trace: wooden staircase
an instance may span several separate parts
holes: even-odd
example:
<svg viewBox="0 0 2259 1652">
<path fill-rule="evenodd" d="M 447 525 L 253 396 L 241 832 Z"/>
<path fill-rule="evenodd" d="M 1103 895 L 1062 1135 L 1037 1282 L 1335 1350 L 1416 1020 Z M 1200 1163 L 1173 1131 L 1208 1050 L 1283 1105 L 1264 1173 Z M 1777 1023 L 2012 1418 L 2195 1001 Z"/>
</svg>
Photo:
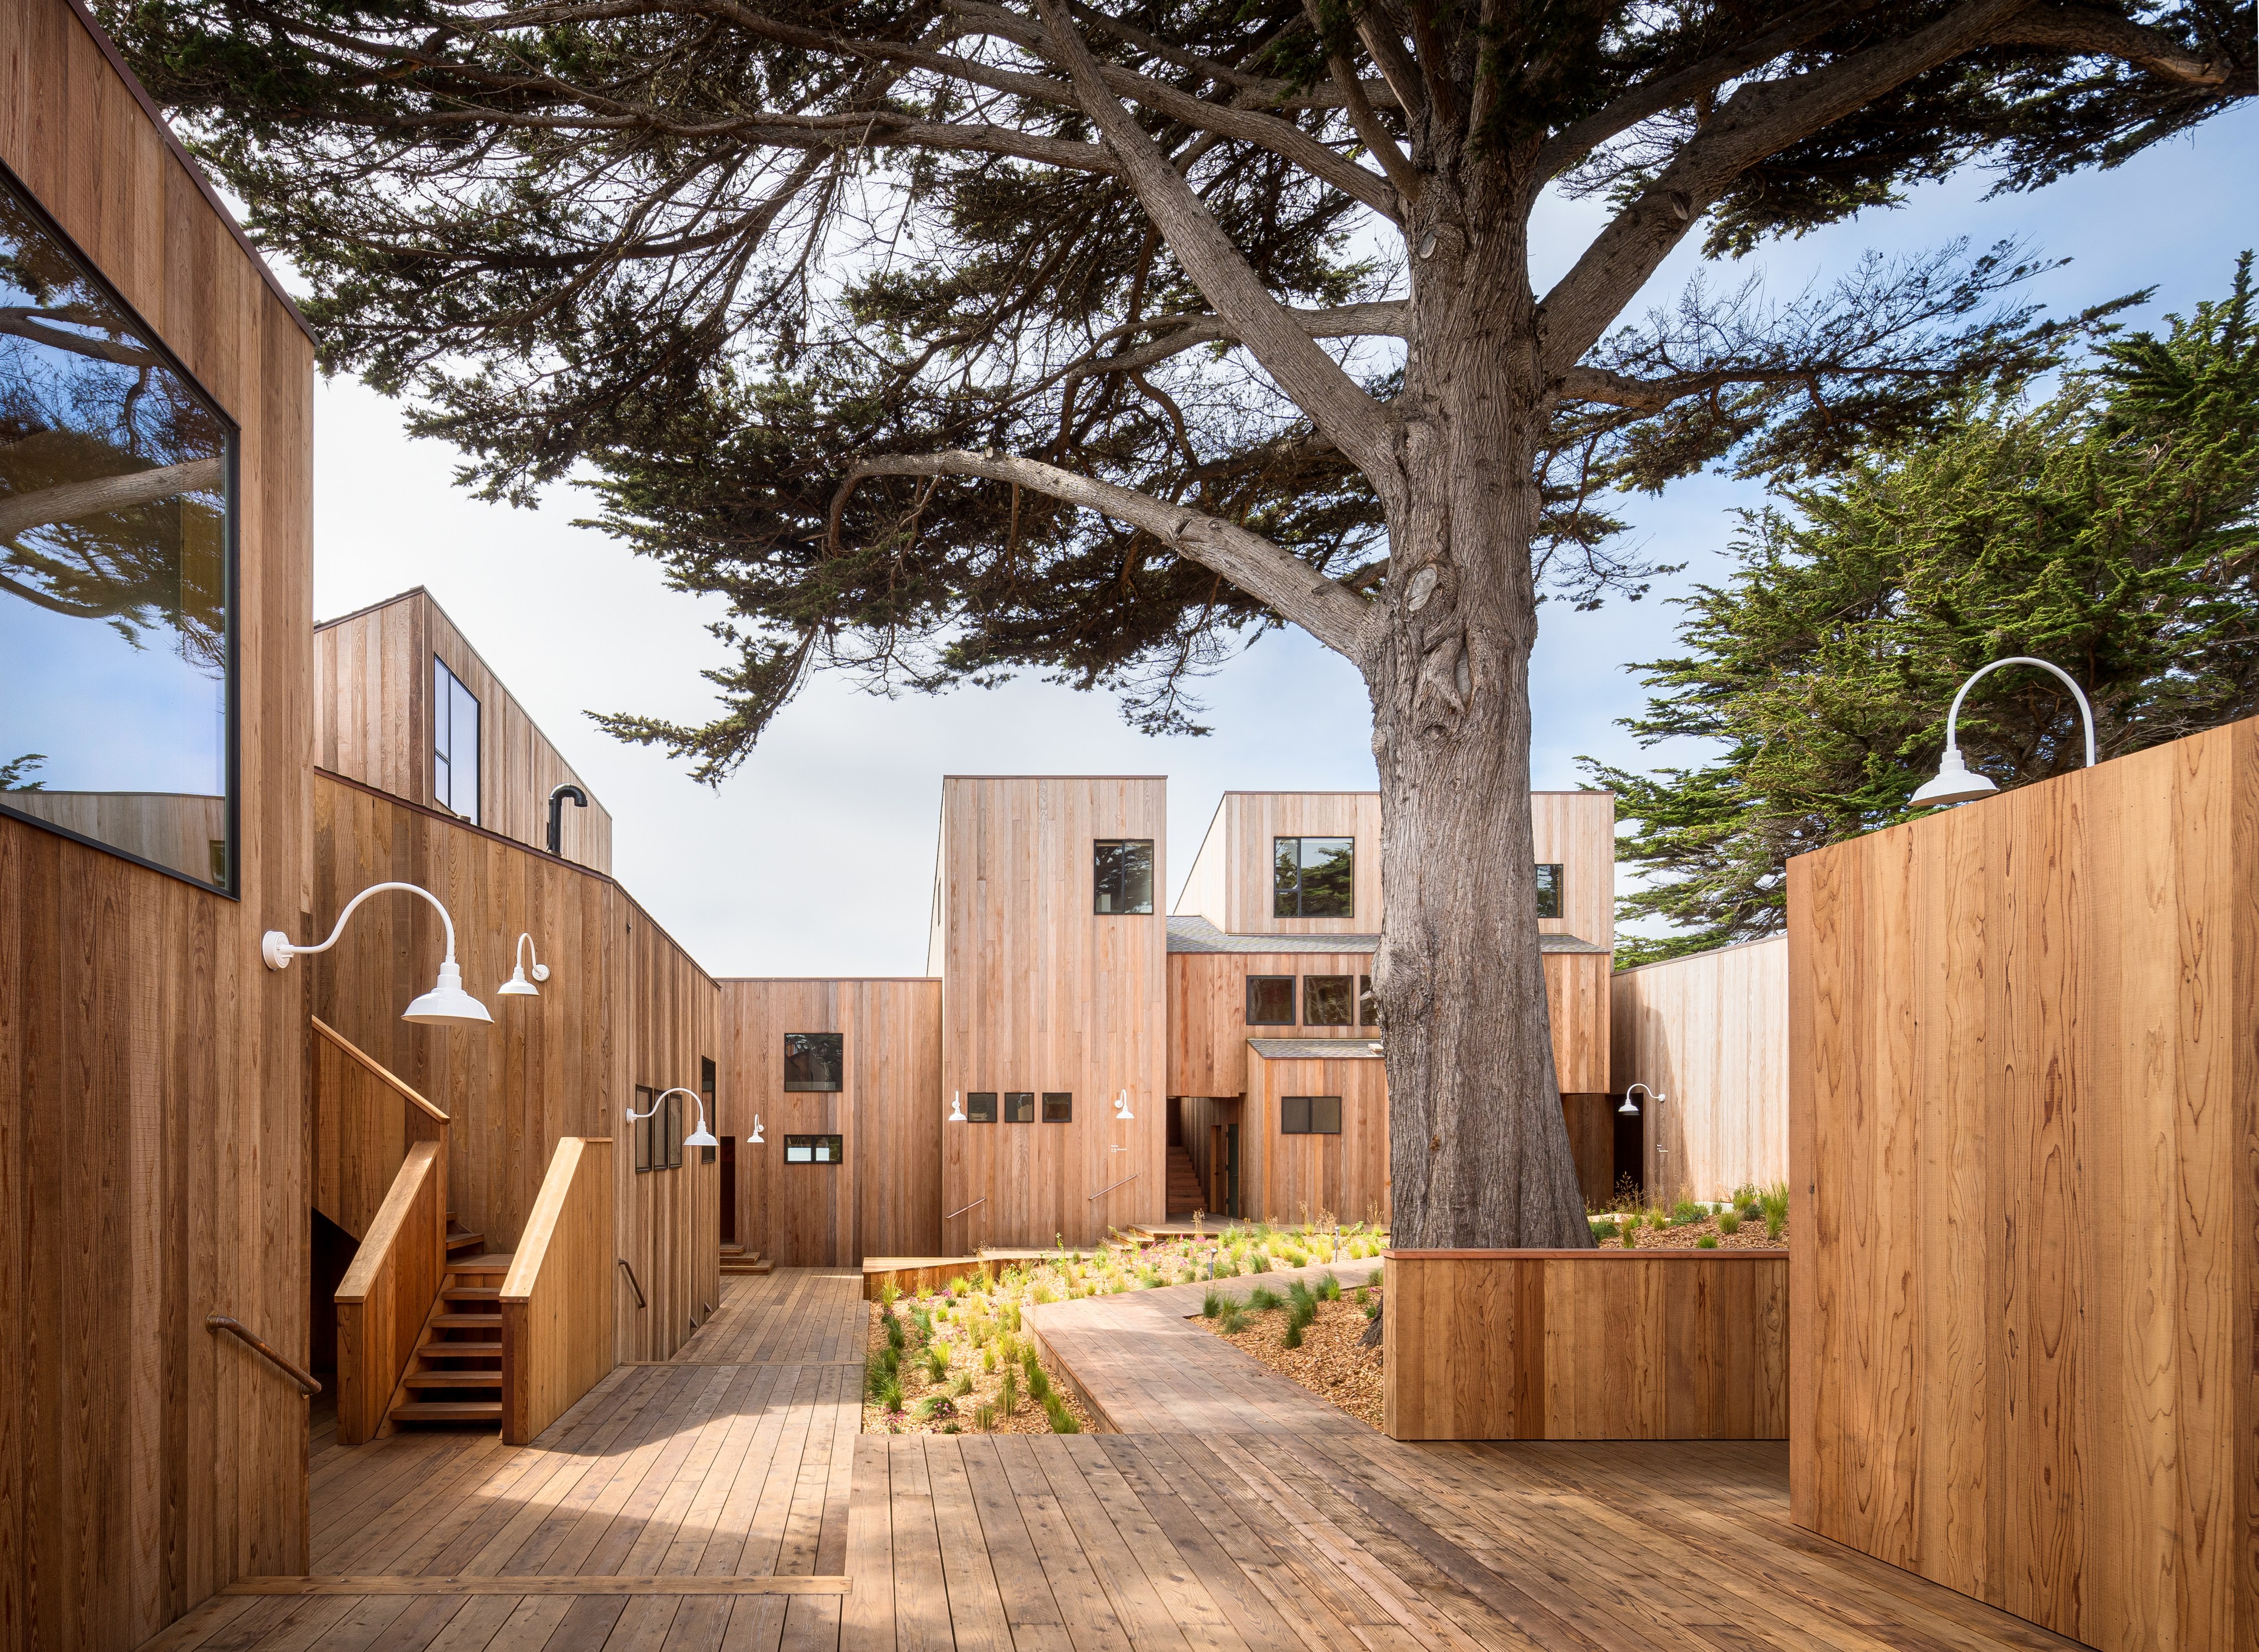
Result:
<svg viewBox="0 0 2259 1652">
<path fill-rule="evenodd" d="M 469 1230 L 460 1222 L 455 1211 L 451 1209 L 445 1213 L 446 1230 L 445 1243 L 447 1257 L 452 1259 L 460 1256 L 474 1257 L 485 1254 L 484 1234 Z"/>
<path fill-rule="evenodd" d="M 1182 1216 L 1187 1217 L 1206 1204 L 1205 1193 L 1193 1160 L 1187 1150 L 1180 1145 L 1168 1148 L 1166 1158 L 1166 1214 L 1172 1219 Z"/>
<path fill-rule="evenodd" d="M 455 1234 L 451 1230 L 445 1277 L 388 1413 L 388 1429 L 402 1424 L 463 1424 L 499 1428 L 502 1421 L 502 1349 L 500 1289 L 513 1257 L 499 1253 L 458 1257 Z"/>
<path fill-rule="evenodd" d="M 720 1271 L 724 1275 L 768 1275 L 772 1270 L 771 1262 L 746 1250 L 742 1245 L 726 1243 L 720 1246 Z"/>
</svg>

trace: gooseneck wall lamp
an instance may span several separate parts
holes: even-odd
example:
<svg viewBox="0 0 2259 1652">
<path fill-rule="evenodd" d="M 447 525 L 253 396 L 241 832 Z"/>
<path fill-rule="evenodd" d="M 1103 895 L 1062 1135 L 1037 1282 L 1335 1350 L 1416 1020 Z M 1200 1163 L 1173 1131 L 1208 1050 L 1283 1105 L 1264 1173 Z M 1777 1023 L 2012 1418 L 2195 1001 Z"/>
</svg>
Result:
<svg viewBox="0 0 2259 1652">
<path fill-rule="evenodd" d="M 537 983 L 546 981 L 551 974 L 550 968 L 538 961 L 530 933 L 521 933 L 514 959 L 514 971 L 511 979 L 497 989 L 501 995 L 539 995 Z M 531 960 L 531 981 L 526 979 L 526 962 Z"/>
<path fill-rule="evenodd" d="M 952 1109 L 946 1117 L 945 1122 L 968 1122 L 961 1103 L 961 1092 L 953 1092 Z"/>
<path fill-rule="evenodd" d="M 1632 1091 L 1644 1092 L 1652 1101 L 1659 1105 L 1664 1100 L 1664 1097 L 1654 1092 L 1643 1082 L 1635 1082 L 1628 1088 L 1622 1103 L 1616 1111 L 1621 1114 L 1637 1115 L 1643 1109 L 1633 1102 Z"/>
<path fill-rule="evenodd" d="M 388 891 L 401 891 L 422 897 L 438 910 L 445 929 L 445 949 L 434 988 L 412 1001 L 403 1014 L 403 1020 L 422 1023 L 491 1023 L 493 1018 L 484 1005 L 464 991 L 455 954 L 455 936 L 451 916 L 438 899 L 423 887 L 403 882 L 385 882 L 366 888 L 346 905 L 328 937 L 316 946 L 294 945 L 283 931 L 269 930 L 262 936 L 261 955 L 269 970 L 285 970 L 294 956 L 322 953 L 334 945 L 353 911 L 372 895 Z"/>
<path fill-rule="evenodd" d="M 1130 1122 L 1135 1118 L 1130 1109 L 1129 1091 L 1124 1087 L 1115 1098 L 1115 1105 L 1116 1109 L 1114 1118 L 1115 1122 Z"/>
<path fill-rule="evenodd" d="M 2009 657 L 1990 663 L 1971 674 L 1958 689 L 1951 703 L 1947 722 L 1945 748 L 1938 773 L 1913 793 L 1911 801 L 1917 806 L 1936 807 L 1977 800 L 1998 793 L 1998 786 L 1988 777 L 1967 769 L 1957 746 L 1956 730 L 1958 713 L 1968 693 L 1978 680 L 1992 671 L 2013 666 L 2030 666 L 2052 673 L 2069 687 L 2079 709 L 2084 725 L 2085 766 L 2092 767 L 2098 759 L 2094 723 L 2090 703 L 2076 681 L 2066 672 L 2045 660 L 2031 657 Z"/>
<path fill-rule="evenodd" d="M 709 1129 L 703 1109 L 702 1098 L 699 1093 L 677 1086 L 663 1092 L 654 1098 L 651 1108 L 642 1113 L 629 1110 L 625 1117 L 631 1122 L 648 1119 L 659 1113 L 666 1097 L 678 1093 L 690 1097 L 698 1107 L 697 1123 L 692 1133 L 685 1138 L 683 1145 L 688 1148 L 719 1147 L 718 1140 Z"/>
<path fill-rule="evenodd" d="M 753 1129 L 747 1140 L 750 1144 L 765 1144 L 765 1140 L 760 1115 L 755 1114 Z"/>
</svg>

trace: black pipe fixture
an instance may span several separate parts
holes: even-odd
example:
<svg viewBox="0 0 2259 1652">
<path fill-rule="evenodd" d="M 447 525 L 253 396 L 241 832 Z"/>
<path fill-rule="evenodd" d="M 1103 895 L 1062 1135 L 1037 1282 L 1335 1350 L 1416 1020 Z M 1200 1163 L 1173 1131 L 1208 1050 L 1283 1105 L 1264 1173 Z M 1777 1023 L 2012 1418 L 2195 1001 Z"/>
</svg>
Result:
<svg viewBox="0 0 2259 1652">
<path fill-rule="evenodd" d="M 547 850 L 552 855 L 562 857 L 562 810 L 565 800 L 569 797 L 577 807 L 586 808 L 588 801 L 580 787 L 569 783 L 561 783 L 553 788 L 548 798 L 548 810 Z"/>
</svg>

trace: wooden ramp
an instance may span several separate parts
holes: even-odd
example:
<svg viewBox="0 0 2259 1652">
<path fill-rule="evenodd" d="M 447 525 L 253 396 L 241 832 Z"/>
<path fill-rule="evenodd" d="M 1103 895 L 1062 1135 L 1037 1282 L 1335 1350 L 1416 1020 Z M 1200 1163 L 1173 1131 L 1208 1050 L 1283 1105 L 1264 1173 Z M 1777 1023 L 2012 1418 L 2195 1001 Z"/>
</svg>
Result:
<svg viewBox="0 0 2259 1652">
<path fill-rule="evenodd" d="M 1176 1287 L 1048 1307 L 1032 1315 L 1046 1344 L 1107 1415 L 1137 1432 L 1075 1436 L 859 1436 L 861 1339 L 867 1313 L 856 1272 L 786 1271 L 725 1280 L 723 1306 L 671 1363 L 622 1367 L 529 1448 L 509 1449 L 490 1436 L 398 1436 L 348 1450 L 315 1442 L 316 1579 L 254 1582 L 197 1610 L 156 1644 L 231 1652 L 449 1652 L 652 1648 L 681 1652 L 1868 1652 L 2071 1648 L 2073 1644 L 1790 1525 L 1784 1449 L 1775 1444 L 1408 1445 L 1386 1441 L 1185 1321 L 1204 1287 Z"/>
</svg>

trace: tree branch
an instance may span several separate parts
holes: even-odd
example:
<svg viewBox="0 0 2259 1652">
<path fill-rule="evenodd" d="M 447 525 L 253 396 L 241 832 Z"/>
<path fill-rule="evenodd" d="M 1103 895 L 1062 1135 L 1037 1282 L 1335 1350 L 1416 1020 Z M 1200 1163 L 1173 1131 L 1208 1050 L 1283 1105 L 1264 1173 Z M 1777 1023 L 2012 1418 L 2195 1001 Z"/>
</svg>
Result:
<svg viewBox="0 0 2259 1652">
<path fill-rule="evenodd" d="M 2089 5 L 2046 4 L 2030 6 L 1995 29 L 1988 38 L 1992 43 L 2049 46 L 2074 54 L 2116 57 L 2148 72 L 2188 86 L 2212 87 L 2227 84 L 2234 66 L 2228 62 L 2191 56 L 2170 34 L 2134 22 L 2120 13 Z"/>
<path fill-rule="evenodd" d="M 224 459 L 216 457 L 46 488 L 29 493 L 0 498 L 0 539 L 11 538 L 35 528 L 82 516 L 135 508 L 182 493 L 217 490 L 224 485 Z"/>
<path fill-rule="evenodd" d="M 1142 370 L 1203 342 L 1238 341 L 1238 332 L 1221 316 L 1196 312 L 1165 313 L 1113 329 L 1097 341 L 1101 344 L 1132 332 L 1150 330 L 1165 335 L 1137 349 L 1112 356 L 1088 355 L 1063 371 L 1057 381 L 1068 384 L 1103 374 Z M 1369 303 L 1315 310 L 1288 310 L 1285 312 L 1312 338 L 1407 336 L 1408 329 L 1403 300 Z"/>
<path fill-rule="evenodd" d="M 1143 530 L 1171 550 L 1215 572 L 1350 660 L 1361 665 L 1367 628 L 1372 611 L 1365 602 L 1266 538 L 1221 519 L 1037 460 L 1001 454 L 951 450 L 931 454 L 878 457 L 859 461 L 850 469 L 834 496 L 829 514 L 828 539 L 837 548 L 842 514 L 855 488 L 864 480 L 884 476 L 968 476 L 1013 483 Z"/>
</svg>

